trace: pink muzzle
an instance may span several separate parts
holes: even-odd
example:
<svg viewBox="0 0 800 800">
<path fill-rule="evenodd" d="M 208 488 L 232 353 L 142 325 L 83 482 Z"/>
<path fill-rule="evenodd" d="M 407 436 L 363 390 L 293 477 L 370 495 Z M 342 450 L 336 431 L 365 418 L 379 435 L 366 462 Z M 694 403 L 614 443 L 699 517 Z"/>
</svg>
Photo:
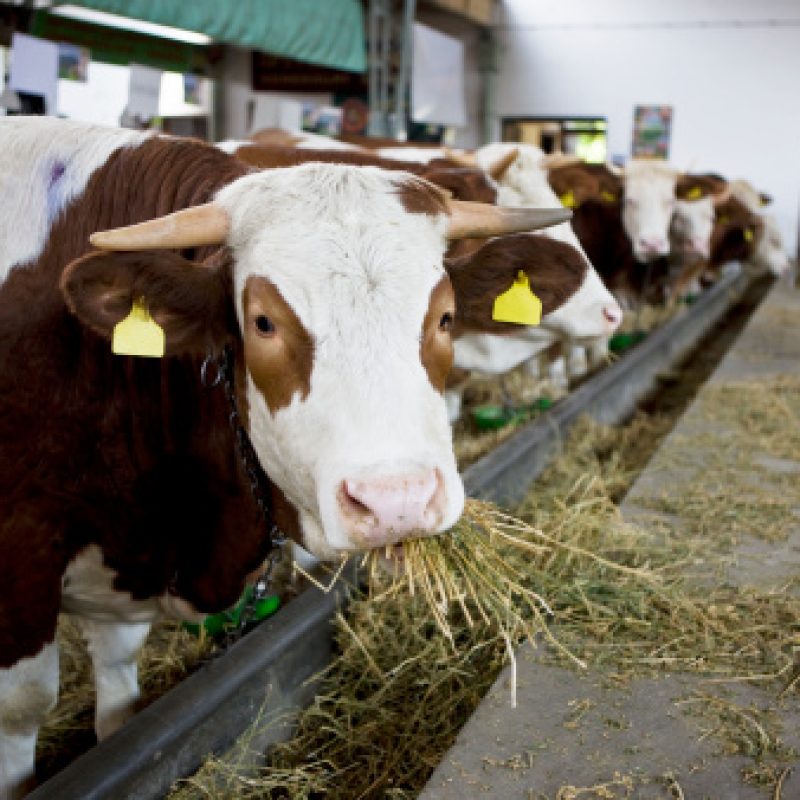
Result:
<svg viewBox="0 0 800 800">
<path fill-rule="evenodd" d="M 341 486 L 339 498 L 340 511 L 350 538 L 359 546 L 370 548 L 394 544 L 414 534 L 418 535 L 434 532 L 442 520 L 444 493 L 443 483 L 436 469 L 416 473 L 365 479 L 345 479 Z"/>
</svg>

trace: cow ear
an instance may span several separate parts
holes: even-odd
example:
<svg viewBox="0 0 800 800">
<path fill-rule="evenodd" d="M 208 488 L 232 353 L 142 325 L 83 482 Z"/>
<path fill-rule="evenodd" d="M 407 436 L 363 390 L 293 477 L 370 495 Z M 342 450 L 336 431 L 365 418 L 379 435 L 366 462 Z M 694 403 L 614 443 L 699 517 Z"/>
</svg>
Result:
<svg viewBox="0 0 800 800">
<path fill-rule="evenodd" d="M 454 289 L 456 300 L 456 333 L 471 331 L 495 333 L 508 333 L 521 329 L 517 324 L 497 321 L 492 318 L 496 298 L 511 288 L 520 271 L 527 275 L 530 289 L 542 301 L 542 315 L 552 313 L 574 294 L 582 284 L 588 267 L 585 257 L 571 245 L 539 235 L 522 233 L 490 239 L 476 250 L 463 256 L 446 259 L 445 265 Z"/>
<path fill-rule="evenodd" d="M 206 352 L 211 349 L 217 349 L 229 339 L 233 327 L 228 299 L 228 273 L 225 256 L 218 256 L 212 261 L 196 264 L 171 251 L 158 250 L 135 252 L 98 251 L 88 254 L 70 263 L 62 274 L 61 289 L 69 309 L 85 325 L 110 340 L 115 326 L 128 316 L 135 301 L 142 300 L 153 319 L 165 331 L 165 355 Z"/>
</svg>

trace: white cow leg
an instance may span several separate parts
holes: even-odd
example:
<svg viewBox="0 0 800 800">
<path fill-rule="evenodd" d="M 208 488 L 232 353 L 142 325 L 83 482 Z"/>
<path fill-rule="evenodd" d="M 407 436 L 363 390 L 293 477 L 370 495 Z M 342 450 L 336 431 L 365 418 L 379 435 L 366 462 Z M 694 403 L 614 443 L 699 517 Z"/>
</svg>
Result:
<svg viewBox="0 0 800 800">
<path fill-rule="evenodd" d="M 56 642 L 50 642 L 36 656 L 23 659 L 10 668 L 0 669 L 0 800 L 13 800 L 24 795 L 34 775 L 36 743 L 39 729 L 48 712 L 55 706 L 58 693 L 58 647 Z"/>
<path fill-rule="evenodd" d="M 449 423 L 454 424 L 458 421 L 461 414 L 462 402 L 462 393 L 461 389 L 447 389 L 444 394 Z"/>
<path fill-rule="evenodd" d="M 526 374 L 532 378 L 537 379 L 541 379 L 543 372 L 542 363 L 543 353 L 539 353 L 534 356 L 523 363 L 523 368 Z"/>
<path fill-rule="evenodd" d="M 607 339 L 601 339 L 592 343 L 587 349 L 588 362 L 591 369 L 601 366 L 607 362 L 609 352 Z"/>
<path fill-rule="evenodd" d="M 572 345 L 567 348 L 566 357 L 566 368 L 567 376 L 569 380 L 580 378 L 588 372 L 588 360 L 586 348 Z"/>
<path fill-rule="evenodd" d="M 568 378 L 565 357 L 559 356 L 550 362 L 549 369 L 549 377 L 553 385 L 560 389 L 564 389 L 568 388 Z"/>
<path fill-rule="evenodd" d="M 109 623 L 77 618 L 87 643 L 94 667 L 96 694 L 95 729 L 98 741 L 102 741 L 124 724 L 134 714 L 134 705 L 139 696 L 137 656 L 150 630 L 150 623 Z"/>
</svg>

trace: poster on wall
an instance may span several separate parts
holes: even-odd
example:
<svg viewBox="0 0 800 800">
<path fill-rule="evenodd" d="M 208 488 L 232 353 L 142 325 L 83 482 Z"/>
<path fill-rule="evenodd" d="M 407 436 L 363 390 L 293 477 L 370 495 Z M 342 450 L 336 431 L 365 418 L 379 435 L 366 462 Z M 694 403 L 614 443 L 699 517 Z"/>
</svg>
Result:
<svg viewBox="0 0 800 800">
<path fill-rule="evenodd" d="M 673 111 L 672 106 L 660 105 L 636 105 L 634 111 L 634 119 L 631 152 L 633 157 L 643 158 L 668 159 Z"/>
</svg>

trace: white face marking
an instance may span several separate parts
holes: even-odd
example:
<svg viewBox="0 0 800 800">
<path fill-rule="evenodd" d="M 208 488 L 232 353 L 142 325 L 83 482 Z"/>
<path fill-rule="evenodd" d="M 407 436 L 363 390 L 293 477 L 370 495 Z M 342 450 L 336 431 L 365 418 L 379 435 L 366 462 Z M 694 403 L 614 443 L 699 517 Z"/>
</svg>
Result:
<svg viewBox="0 0 800 800">
<path fill-rule="evenodd" d="M 311 164 L 254 174 L 238 180 L 219 193 L 218 200 L 229 212 L 233 224 L 229 240 L 235 256 L 235 294 L 241 323 L 243 289 L 249 276 L 263 276 L 273 283 L 315 342 L 309 396 L 295 395 L 289 405 L 272 413 L 249 375 L 248 392 L 251 439 L 265 469 L 299 511 L 306 547 L 317 556 L 330 557 L 337 551 L 356 547 L 339 514 L 337 495 L 344 480 L 374 479 L 437 470 L 446 497 L 438 530 L 453 525 L 463 506 L 463 487 L 457 473 L 444 399 L 432 386 L 420 358 L 420 336 L 432 289 L 444 276 L 445 217 L 408 213 L 398 199 L 397 188 L 411 176 L 374 169 L 328 164 Z"/>
<path fill-rule="evenodd" d="M 637 260 L 641 262 L 647 262 L 669 253 L 669 229 L 676 202 L 675 193 L 677 173 L 664 163 L 632 160 L 625 168 L 623 183 L 624 200 L 622 217 L 624 229 L 630 240 Z"/>
<path fill-rule="evenodd" d="M 0 203 L 4 211 L 0 218 L 0 285 L 4 282 L 13 266 L 31 261 L 39 256 L 46 242 L 51 225 L 69 201 L 82 193 L 92 173 L 107 161 L 112 152 L 122 147 L 138 145 L 153 134 L 90 125 L 48 117 L 0 117 Z"/>
<path fill-rule="evenodd" d="M 713 202 L 711 196 L 696 200 L 677 200 L 675 210 L 670 229 L 671 249 L 680 255 L 708 257 L 710 253 L 710 246 L 715 217 Z"/>
</svg>

